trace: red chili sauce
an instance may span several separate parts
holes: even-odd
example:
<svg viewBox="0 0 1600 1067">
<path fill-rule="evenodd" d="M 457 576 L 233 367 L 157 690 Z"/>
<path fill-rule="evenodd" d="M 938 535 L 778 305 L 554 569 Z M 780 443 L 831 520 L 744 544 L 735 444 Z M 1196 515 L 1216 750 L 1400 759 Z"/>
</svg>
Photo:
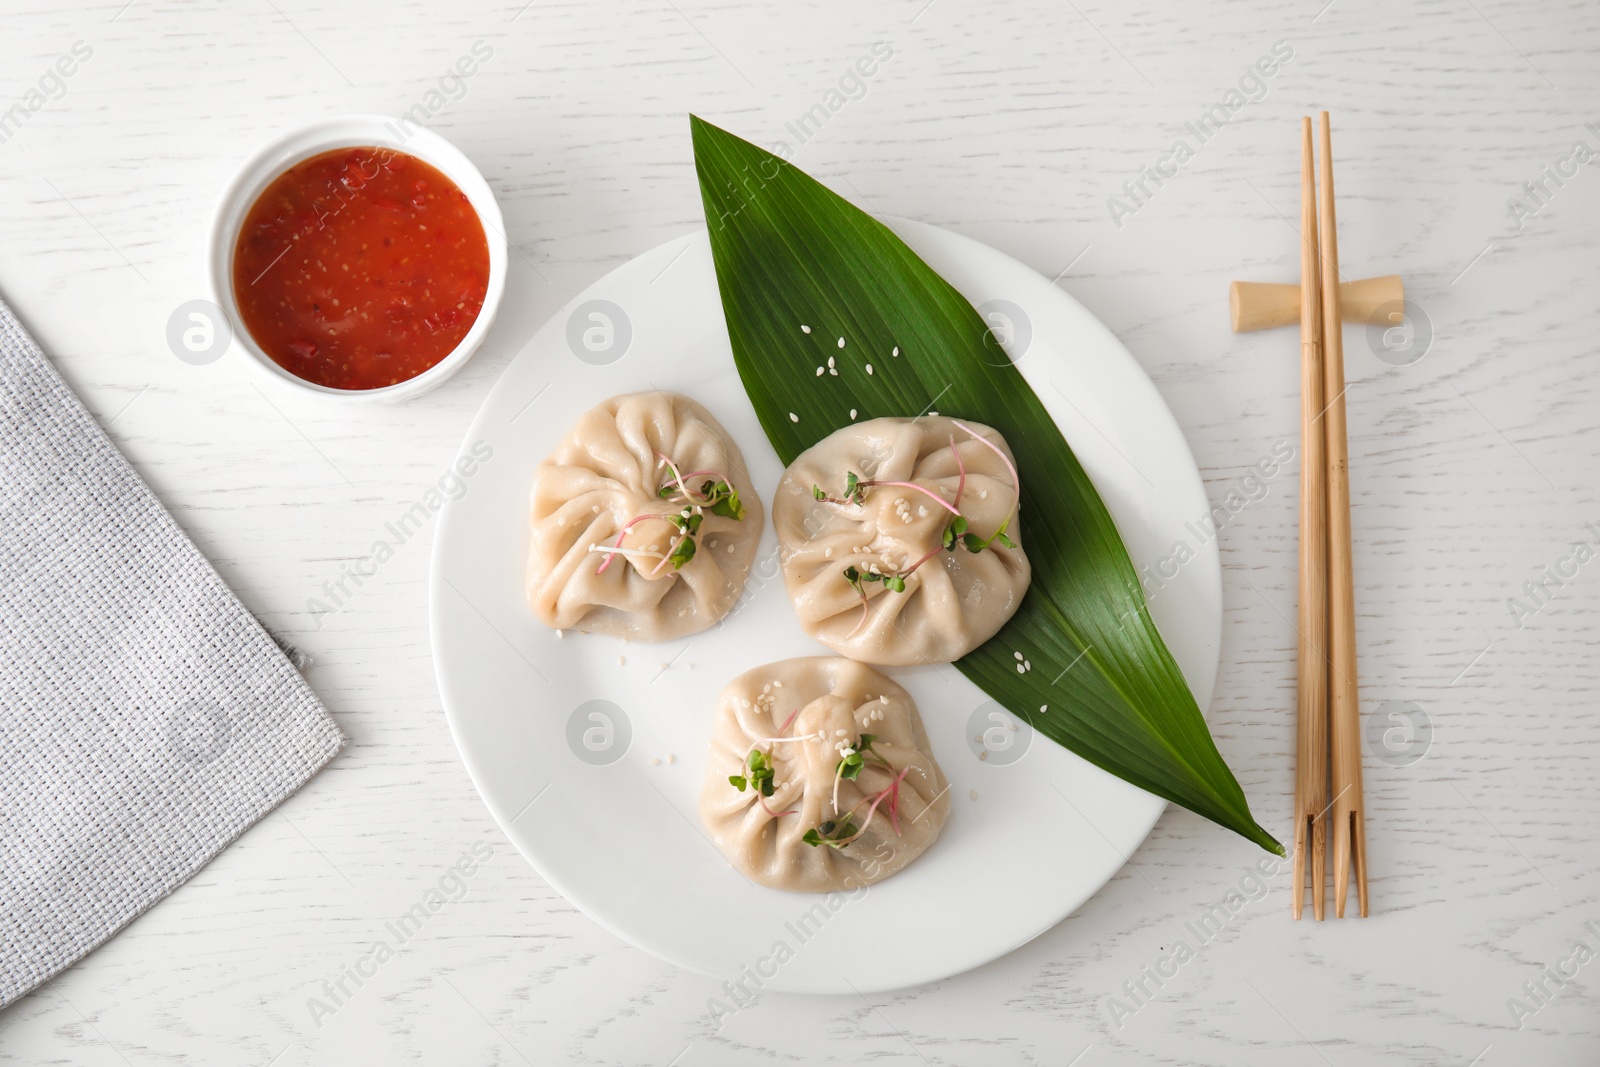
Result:
<svg viewBox="0 0 1600 1067">
<path fill-rule="evenodd" d="M 295 164 L 270 183 L 247 213 L 235 246 L 233 266 L 234 293 L 243 321 L 260 348 L 283 368 L 312 383 L 347 390 L 373 389 L 406 381 L 435 365 L 458 346 L 480 313 L 487 288 L 489 257 L 483 226 L 465 194 L 443 173 L 421 160 L 390 148 L 354 147 L 325 152 Z"/>
</svg>

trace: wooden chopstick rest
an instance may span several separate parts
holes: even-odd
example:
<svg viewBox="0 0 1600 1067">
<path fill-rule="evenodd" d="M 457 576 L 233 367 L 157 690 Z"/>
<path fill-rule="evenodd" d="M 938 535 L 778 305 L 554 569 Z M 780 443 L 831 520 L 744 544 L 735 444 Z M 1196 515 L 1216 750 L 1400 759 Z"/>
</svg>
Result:
<svg viewBox="0 0 1600 1067">
<path fill-rule="evenodd" d="M 1293 324 L 1302 319 L 1302 301 L 1301 286 L 1294 284 L 1233 281 L 1230 286 L 1230 319 L 1233 332 L 1249 332 Z M 1401 275 L 1389 275 L 1342 283 L 1339 287 L 1343 321 L 1393 325 L 1401 322 L 1404 303 L 1404 288 Z"/>
</svg>

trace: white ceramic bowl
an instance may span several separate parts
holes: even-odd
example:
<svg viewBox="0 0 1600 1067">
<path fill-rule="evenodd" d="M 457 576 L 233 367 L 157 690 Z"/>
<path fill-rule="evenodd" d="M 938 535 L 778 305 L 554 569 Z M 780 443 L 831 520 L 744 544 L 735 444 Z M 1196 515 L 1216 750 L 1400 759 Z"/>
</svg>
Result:
<svg viewBox="0 0 1600 1067">
<path fill-rule="evenodd" d="M 508 254 L 502 216 L 492 191 L 472 162 L 463 153 L 434 132 L 403 120 L 368 113 L 326 118 L 279 136 L 245 160 L 224 190 L 214 213 L 209 238 L 208 275 L 214 301 L 228 317 L 236 340 L 260 371 L 301 391 L 347 401 L 395 401 L 416 397 L 443 382 L 463 366 L 480 344 L 492 323 L 504 290 Z M 337 389 L 304 380 L 279 365 L 260 348 L 244 323 L 233 294 L 232 265 L 235 245 L 244 217 L 266 186 L 287 168 L 304 159 L 332 149 L 362 146 L 389 147 L 422 159 L 449 177 L 464 192 L 483 226 L 489 254 L 487 288 L 479 316 L 458 346 L 437 364 L 413 378 L 388 386 L 364 390 Z"/>
</svg>

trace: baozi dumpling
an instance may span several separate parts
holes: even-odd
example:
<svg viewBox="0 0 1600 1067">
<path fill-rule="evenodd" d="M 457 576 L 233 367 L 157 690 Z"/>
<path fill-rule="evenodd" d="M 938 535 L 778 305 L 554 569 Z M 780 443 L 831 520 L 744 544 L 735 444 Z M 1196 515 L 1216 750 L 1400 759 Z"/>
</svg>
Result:
<svg viewBox="0 0 1600 1067">
<path fill-rule="evenodd" d="M 924 852 L 937 838 L 949 814 L 948 784 L 935 759 L 915 703 L 903 688 L 864 664 L 833 656 L 790 659 L 753 669 L 733 680 L 721 693 L 700 804 L 702 819 L 718 847 L 741 873 L 765 886 L 796 892 L 828 892 L 868 885 L 898 872 Z"/>
<path fill-rule="evenodd" d="M 994 429 L 938 415 L 918 418 L 879 418 L 839 429 L 796 458 L 780 481 L 772 508 L 786 585 L 804 630 L 834 651 L 869 663 L 895 665 L 949 662 L 966 654 L 993 636 L 1017 610 L 1030 583 L 1031 569 L 1021 545 L 1016 467 L 1006 442 Z"/>
<path fill-rule="evenodd" d="M 545 625 L 647 641 L 667 640 L 704 630 L 722 618 L 739 598 L 760 539 L 764 515 L 738 447 L 705 408 L 680 394 L 653 392 L 614 397 L 586 412 L 535 473 L 531 502 L 532 527 L 527 590 L 533 610 Z"/>
</svg>

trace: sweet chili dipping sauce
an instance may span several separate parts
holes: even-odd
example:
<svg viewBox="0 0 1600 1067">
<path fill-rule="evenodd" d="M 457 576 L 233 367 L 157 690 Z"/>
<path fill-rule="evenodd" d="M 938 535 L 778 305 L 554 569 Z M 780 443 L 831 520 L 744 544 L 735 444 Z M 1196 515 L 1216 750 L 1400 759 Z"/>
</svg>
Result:
<svg viewBox="0 0 1600 1067">
<path fill-rule="evenodd" d="M 232 287 L 243 321 L 260 348 L 281 367 L 312 383 L 347 390 L 374 389 L 408 380 L 438 363 L 462 342 L 482 308 L 489 272 L 488 248 L 482 224 L 464 193 L 443 173 L 421 160 L 390 148 L 354 147 L 325 152 L 297 163 L 270 183 L 247 213 L 234 250 Z"/>
</svg>

